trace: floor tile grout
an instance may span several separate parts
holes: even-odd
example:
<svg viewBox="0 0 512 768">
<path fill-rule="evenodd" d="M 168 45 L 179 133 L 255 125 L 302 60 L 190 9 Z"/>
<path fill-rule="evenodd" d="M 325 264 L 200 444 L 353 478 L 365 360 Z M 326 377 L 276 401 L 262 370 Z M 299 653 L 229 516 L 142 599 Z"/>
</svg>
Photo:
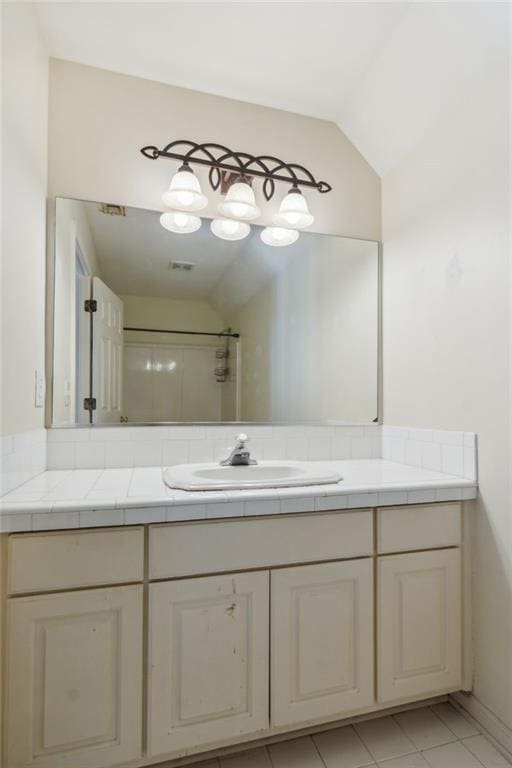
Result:
<svg viewBox="0 0 512 768">
<path fill-rule="evenodd" d="M 325 768 L 329 768 L 328 767 L 322 756 L 314 738 L 311 737 L 313 736 L 309 736 L 310 741 L 313 743 L 314 748 L 316 751 L 321 761 L 321 762 Z"/>
<path fill-rule="evenodd" d="M 444 719 L 434 711 L 431 706 L 426 706 L 417 710 L 409 710 L 409 712 L 418 711 L 419 714 L 422 709 L 431 715 L 453 736 L 453 740 L 439 743 L 423 748 L 418 748 L 411 738 L 410 738 L 405 729 L 396 718 L 400 713 L 391 716 L 387 715 L 364 722 L 377 722 L 388 717 L 394 724 L 402 735 L 413 747 L 413 751 L 392 757 L 388 757 L 383 760 L 378 761 L 364 739 L 358 732 L 354 724 L 340 725 L 339 730 L 346 729 L 350 729 L 362 746 L 368 753 L 372 762 L 360 768 L 378 768 L 396 760 L 402 760 L 408 757 L 421 756 L 428 766 L 433 768 L 428 753 L 438 749 L 454 747 L 458 745 L 457 749 L 463 748 L 464 753 L 470 754 L 475 765 L 481 766 L 481 768 L 491 768 L 492 762 L 492 752 L 495 752 L 512 768 L 512 763 L 509 763 L 507 758 L 501 754 L 483 732 L 479 730 L 477 725 L 468 720 L 456 707 L 451 707 L 456 714 L 474 728 L 475 733 L 460 738 Z M 312 742 L 314 750 L 312 757 L 316 753 L 323 767 L 328 768 L 328 764 L 324 758 L 315 738 L 325 733 L 329 733 L 336 729 L 328 729 L 328 730 L 313 734 L 301 737 L 290 734 L 291 738 L 289 740 L 278 742 L 278 744 L 283 744 L 295 742 L 304 739 L 304 743 L 307 741 Z M 481 757 L 470 749 L 465 742 L 473 738 L 479 737 L 490 747 L 491 755 L 487 762 L 483 762 L 485 755 L 484 751 Z M 275 764 L 272 758 L 271 751 L 268 745 L 263 747 L 264 753 L 268 761 L 269 768 L 275 768 Z M 222 768 L 222 760 L 220 757 L 214 759 L 211 764 L 216 768 Z M 256 751 L 248 745 L 247 756 Z M 304 768 L 311 765 L 310 761 L 301 762 Z M 292 763 L 287 762 L 284 768 L 293 768 Z M 200 768 L 199 764 L 193 764 L 189 768 Z M 428 726 L 428 720 L 425 726 L 425 732 L 427 732 Z M 234 756 L 232 755 L 226 755 L 226 759 Z M 244 761 L 242 765 L 246 765 Z"/>
</svg>

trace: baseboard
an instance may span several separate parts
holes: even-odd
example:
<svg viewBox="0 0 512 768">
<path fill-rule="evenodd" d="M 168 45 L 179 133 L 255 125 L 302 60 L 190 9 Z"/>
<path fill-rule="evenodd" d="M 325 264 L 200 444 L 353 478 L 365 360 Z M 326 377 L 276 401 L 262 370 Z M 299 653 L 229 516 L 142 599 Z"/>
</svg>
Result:
<svg viewBox="0 0 512 768">
<path fill-rule="evenodd" d="M 450 695 L 450 700 L 467 714 L 469 714 L 476 722 L 486 733 L 508 760 L 512 762 L 512 730 L 504 723 L 472 694 L 461 692 L 457 692 Z"/>
</svg>

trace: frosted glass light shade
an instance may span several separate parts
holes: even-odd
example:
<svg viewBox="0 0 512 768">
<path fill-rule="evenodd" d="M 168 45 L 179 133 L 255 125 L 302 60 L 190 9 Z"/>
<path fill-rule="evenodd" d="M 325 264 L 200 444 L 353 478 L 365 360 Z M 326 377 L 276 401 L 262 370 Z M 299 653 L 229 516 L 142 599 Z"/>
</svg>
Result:
<svg viewBox="0 0 512 768">
<path fill-rule="evenodd" d="M 216 219 L 211 222 L 210 227 L 213 234 L 222 239 L 227 240 L 234 241 L 243 239 L 249 235 L 250 229 L 250 225 L 242 221 L 238 221 L 231 219 Z"/>
<path fill-rule="evenodd" d="M 224 216 L 237 219 L 246 220 L 252 220 L 259 217 L 260 213 L 260 209 L 256 206 L 255 195 L 249 183 L 245 181 L 237 181 L 229 187 L 225 200 L 219 204 L 218 210 Z"/>
<path fill-rule="evenodd" d="M 195 232 L 201 227 L 202 222 L 200 217 L 191 215 L 180 211 L 170 211 L 162 214 L 160 218 L 160 222 L 163 227 L 168 230 L 175 233 L 184 234 Z"/>
<path fill-rule="evenodd" d="M 296 229 L 302 229 L 311 225 L 314 221 L 314 217 L 309 211 L 306 199 L 298 189 L 293 187 L 282 200 L 278 213 L 273 216 L 273 223 L 281 227 Z"/>
<path fill-rule="evenodd" d="M 196 211 L 204 209 L 208 203 L 208 199 L 202 192 L 200 184 L 198 179 L 189 167 L 184 165 L 172 177 L 169 189 L 162 196 L 162 200 L 165 206 L 178 210 L 185 211 Z"/>
<path fill-rule="evenodd" d="M 268 227 L 263 229 L 260 235 L 262 241 L 267 245 L 275 247 L 280 247 L 290 245 L 297 241 L 299 237 L 299 233 L 297 230 L 278 227 Z"/>
</svg>

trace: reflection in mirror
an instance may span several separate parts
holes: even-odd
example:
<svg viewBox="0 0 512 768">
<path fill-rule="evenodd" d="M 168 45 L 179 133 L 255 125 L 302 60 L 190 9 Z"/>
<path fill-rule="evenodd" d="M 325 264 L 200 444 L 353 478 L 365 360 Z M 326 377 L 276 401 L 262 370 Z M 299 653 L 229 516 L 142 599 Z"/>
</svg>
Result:
<svg viewBox="0 0 512 768">
<path fill-rule="evenodd" d="M 53 425 L 176 422 L 336 422 L 369 423 L 377 417 L 378 278 L 378 243 L 302 232 L 297 242 L 279 249 L 262 243 L 260 227 L 252 225 L 248 238 L 230 242 L 214 236 L 206 219 L 195 233 L 175 234 L 162 227 L 158 212 L 58 198 L 56 202 L 53 409 Z"/>
</svg>

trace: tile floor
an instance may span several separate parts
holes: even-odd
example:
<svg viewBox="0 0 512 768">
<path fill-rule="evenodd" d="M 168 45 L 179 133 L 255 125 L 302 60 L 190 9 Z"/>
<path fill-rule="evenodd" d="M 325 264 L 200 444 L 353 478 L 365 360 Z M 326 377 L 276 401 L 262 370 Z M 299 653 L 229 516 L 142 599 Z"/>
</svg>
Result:
<svg viewBox="0 0 512 768">
<path fill-rule="evenodd" d="M 447 702 L 428 708 L 418 709 L 324 732 L 311 737 L 302 737 L 263 748 L 259 748 L 233 756 L 199 763 L 190 768 L 430 768 L 508 768 L 512 766 L 475 727 Z"/>
</svg>

